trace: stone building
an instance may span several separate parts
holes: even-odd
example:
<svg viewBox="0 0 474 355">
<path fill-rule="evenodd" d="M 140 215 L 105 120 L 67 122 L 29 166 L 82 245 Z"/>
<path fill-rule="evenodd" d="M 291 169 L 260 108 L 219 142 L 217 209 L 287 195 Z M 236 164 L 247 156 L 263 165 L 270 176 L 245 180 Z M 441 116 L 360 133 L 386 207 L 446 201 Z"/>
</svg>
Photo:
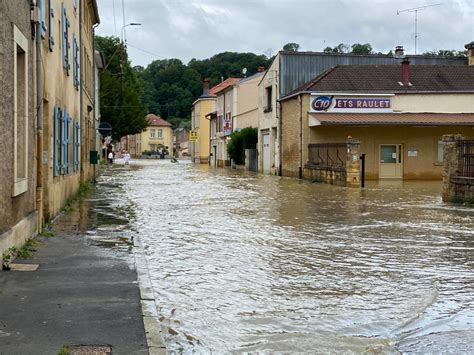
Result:
<svg viewBox="0 0 474 355">
<path fill-rule="evenodd" d="M 281 121 L 281 109 L 279 100 L 291 92 L 318 75 L 337 65 L 397 65 L 400 60 L 393 56 L 374 54 L 375 55 L 332 54 L 313 52 L 293 52 L 279 51 L 260 82 L 258 92 L 259 108 L 258 112 L 259 122 L 259 140 L 258 145 L 259 155 L 258 170 L 266 174 L 280 174 L 281 155 L 280 150 L 280 141 L 282 132 Z M 463 57 L 451 57 L 416 55 L 411 55 L 410 59 L 413 65 L 436 65 L 463 66 L 467 65 L 467 59 Z"/>
<path fill-rule="evenodd" d="M 36 163 L 36 133 L 37 124 L 35 112 L 35 46 L 31 36 L 34 31 L 34 24 L 31 17 L 31 2 L 27 0 L 2 0 L 0 4 L 0 80 L 1 84 L 0 107 L 0 150 L 2 154 L 2 166 L 0 173 L 0 261 L 2 256 L 9 248 L 14 246 L 19 247 L 37 231 L 38 221 L 38 215 L 36 205 L 37 172 Z"/>
<path fill-rule="evenodd" d="M 321 148 L 343 144 L 349 136 L 360 142 L 359 154 L 366 154 L 365 178 L 370 179 L 401 179 L 440 180 L 443 172 L 443 145 L 442 136 L 448 134 L 462 134 L 468 137 L 474 137 L 474 66 L 453 66 L 411 65 L 407 59 L 400 65 L 351 65 L 337 66 L 323 73 L 281 99 L 282 124 L 281 171 L 283 176 L 311 178 L 313 170 L 322 165 L 336 165 L 334 155 L 327 160 L 328 150 L 321 154 Z M 337 152 L 341 157 L 344 152 Z"/>
</svg>

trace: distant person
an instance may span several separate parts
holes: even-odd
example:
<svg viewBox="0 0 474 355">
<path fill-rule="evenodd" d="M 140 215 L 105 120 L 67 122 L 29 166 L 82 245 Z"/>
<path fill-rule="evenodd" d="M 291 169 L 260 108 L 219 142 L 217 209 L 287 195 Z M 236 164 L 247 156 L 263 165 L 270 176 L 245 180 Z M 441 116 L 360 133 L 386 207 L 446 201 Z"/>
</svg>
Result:
<svg viewBox="0 0 474 355">
<path fill-rule="evenodd" d="M 114 163 L 113 162 L 114 155 L 112 151 L 111 150 L 108 154 L 108 163 L 110 164 Z"/>
<path fill-rule="evenodd" d="M 125 164 L 125 165 L 129 165 L 129 163 L 131 156 L 130 158 L 130 153 L 127 151 L 125 151 L 124 155 L 123 153 L 123 157 Z"/>
</svg>

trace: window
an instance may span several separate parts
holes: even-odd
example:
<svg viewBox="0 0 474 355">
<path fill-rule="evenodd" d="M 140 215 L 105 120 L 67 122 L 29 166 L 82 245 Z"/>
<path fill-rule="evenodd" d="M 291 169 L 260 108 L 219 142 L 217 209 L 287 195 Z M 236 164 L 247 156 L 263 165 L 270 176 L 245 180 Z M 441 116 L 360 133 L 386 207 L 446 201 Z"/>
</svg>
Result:
<svg viewBox="0 0 474 355">
<path fill-rule="evenodd" d="M 154 139 L 155 137 L 155 129 L 150 129 L 150 138 Z"/>
<path fill-rule="evenodd" d="M 444 143 L 441 139 L 437 144 L 437 162 L 439 163 L 443 163 L 444 161 Z"/>
<path fill-rule="evenodd" d="M 161 129 L 157 129 L 157 137 L 158 139 L 162 139 L 163 137 L 163 130 Z"/>
<path fill-rule="evenodd" d="M 222 132 L 223 124 L 223 115 L 218 115 L 217 118 L 217 132 Z"/>
<path fill-rule="evenodd" d="M 270 86 L 266 88 L 265 89 L 265 103 L 264 112 L 271 112 L 272 110 L 272 87 Z"/>
<path fill-rule="evenodd" d="M 53 120 L 53 176 L 58 176 L 59 174 L 59 164 L 60 144 L 59 128 L 60 124 L 60 110 L 57 105 L 54 107 Z"/>
<path fill-rule="evenodd" d="M 49 0 L 49 5 L 50 3 L 49 10 L 49 49 L 52 53 L 53 50 L 54 44 L 54 10 L 53 1 L 55 0 Z"/>
<path fill-rule="evenodd" d="M 70 23 L 67 17 L 66 12 L 64 5 L 64 3 L 62 3 L 62 23 L 61 21 L 62 29 L 62 47 L 63 63 L 63 67 L 66 71 L 66 74 L 69 75 L 70 64 L 69 63 L 69 50 L 70 46 L 69 41 L 69 31 Z"/>
<path fill-rule="evenodd" d="M 13 129 L 14 139 L 14 181 L 13 196 L 17 196 L 27 191 L 28 187 L 28 183 L 27 179 L 28 173 L 27 169 L 28 167 L 28 96 L 28 40 L 20 31 L 16 26 L 13 27 L 14 37 L 14 91 L 13 95 L 14 99 Z"/>
</svg>

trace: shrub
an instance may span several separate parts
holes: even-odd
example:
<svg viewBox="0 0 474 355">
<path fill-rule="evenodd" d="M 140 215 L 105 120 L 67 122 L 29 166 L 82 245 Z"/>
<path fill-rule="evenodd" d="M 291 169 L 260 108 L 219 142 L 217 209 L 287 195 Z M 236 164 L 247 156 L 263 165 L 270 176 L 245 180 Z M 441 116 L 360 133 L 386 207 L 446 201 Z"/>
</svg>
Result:
<svg viewBox="0 0 474 355">
<path fill-rule="evenodd" d="M 258 138 L 258 128 L 247 127 L 239 131 L 234 131 L 231 135 L 231 139 L 227 146 L 227 150 L 229 157 L 233 160 L 235 164 L 239 165 L 243 165 L 245 162 L 245 149 L 255 149 L 257 144 Z"/>
</svg>

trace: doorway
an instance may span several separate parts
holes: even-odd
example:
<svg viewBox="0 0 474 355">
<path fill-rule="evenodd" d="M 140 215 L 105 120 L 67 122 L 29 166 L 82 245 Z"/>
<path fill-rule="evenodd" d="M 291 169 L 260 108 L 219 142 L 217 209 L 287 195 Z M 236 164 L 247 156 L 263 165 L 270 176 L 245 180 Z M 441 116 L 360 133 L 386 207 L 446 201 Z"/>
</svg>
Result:
<svg viewBox="0 0 474 355">
<path fill-rule="evenodd" d="M 382 178 L 403 179 L 403 144 L 381 144 L 379 151 L 379 178 L 384 179 Z"/>
<path fill-rule="evenodd" d="M 263 164 L 263 169 L 262 169 L 264 174 L 269 174 L 270 172 L 270 137 L 269 133 L 267 133 L 262 135 L 263 149 L 263 158 L 262 156 Z"/>
</svg>

